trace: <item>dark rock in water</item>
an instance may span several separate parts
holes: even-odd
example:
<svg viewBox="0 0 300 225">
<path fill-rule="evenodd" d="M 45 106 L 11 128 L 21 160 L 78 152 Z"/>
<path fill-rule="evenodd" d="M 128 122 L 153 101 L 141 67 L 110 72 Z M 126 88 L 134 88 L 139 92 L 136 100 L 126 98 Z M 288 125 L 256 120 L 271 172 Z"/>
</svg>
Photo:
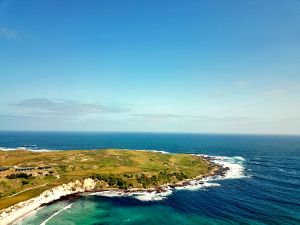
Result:
<svg viewBox="0 0 300 225">
<path fill-rule="evenodd" d="M 225 177 L 226 174 L 229 169 L 228 167 L 220 167 L 216 173 L 215 175 L 219 175 L 220 176 Z"/>
</svg>

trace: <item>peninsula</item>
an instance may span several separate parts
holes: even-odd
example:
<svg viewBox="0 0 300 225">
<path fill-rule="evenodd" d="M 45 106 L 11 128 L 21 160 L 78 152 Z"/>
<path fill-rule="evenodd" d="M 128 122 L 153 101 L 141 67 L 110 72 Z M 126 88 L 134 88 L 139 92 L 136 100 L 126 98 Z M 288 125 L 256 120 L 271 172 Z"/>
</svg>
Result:
<svg viewBox="0 0 300 225">
<path fill-rule="evenodd" d="M 167 154 L 160 152 L 133 150 L 103 149 L 105 150 L 75 150 L 43 152 L 35 152 L 23 150 L 7 151 L 0 151 L 0 218 L 1 224 L 8 224 L 42 205 L 58 199 L 63 196 L 89 191 L 121 190 L 125 192 L 136 191 L 150 191 L 163 192 L 165 187 L 171 187 L 187 185 L 192 180 L 223 173 L 225 169 L 211 162 L 209 158 L 201 157 L 189 154 Z"/>
</svg>

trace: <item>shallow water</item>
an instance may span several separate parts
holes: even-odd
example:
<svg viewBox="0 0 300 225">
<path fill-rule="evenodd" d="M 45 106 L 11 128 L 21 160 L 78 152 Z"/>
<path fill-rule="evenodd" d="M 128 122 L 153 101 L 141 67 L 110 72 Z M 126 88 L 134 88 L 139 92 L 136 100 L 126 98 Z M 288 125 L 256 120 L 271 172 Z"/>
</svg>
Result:
<svg viewBox="0 0 300 225">
<path fill-rule="evenodd" d="M 300 224 L 300 136 L 261 136 L 173 134 L 95 133 L 48 133 L 0 132 L 0 146 L 7 148 L 28 147 L 36 150 L 43 149 L 59 149 L 63 150 L 74 149 L 90 149 L 111 147 L 116 148 L 164 150 L 177 153 L 181 152 L 197 154 L 204 154 L 224 157 L 215 159 L 234 166 L 228 179 L 208 181 L 203 185 L 195 186 L 188 189 L 176 190 L 170 194 L 157 199 L 146 195 L 122 197 L 88 196 L 83 196 L 76 200 L 69 200 L 57 202 L 49 206 L 43 208 L 20 223 L 30 225 L 44 224 L 48 225 L 67 224 L 86 224 L 90 225 L 103 224 L 107 225 L 120 224 L 218 224 Z"/>
</svg>

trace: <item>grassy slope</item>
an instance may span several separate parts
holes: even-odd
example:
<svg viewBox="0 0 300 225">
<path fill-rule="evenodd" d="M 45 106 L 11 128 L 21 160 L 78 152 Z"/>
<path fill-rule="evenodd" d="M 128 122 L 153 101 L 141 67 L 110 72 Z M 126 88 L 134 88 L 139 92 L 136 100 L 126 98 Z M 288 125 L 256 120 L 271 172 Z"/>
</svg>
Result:
<svg viewBox="0 0 300 225">
<path fill-rule="evenodd" d="M 104 180 L 108 183 L 107 178 L 120 181 L 119 182 L 110 184 L 110 187 L 129 188 L 133 188 L 154 187 L 166 183 L 173 183 L 188 178 L 193 178 L 202 174 L 207 174 L 211 169 L 209 164 L 198 157 L 186 154 L 165 154 L 154 152 L 126 150 L 107 149 L 105 150 L 80 150 L 53 152 L 41 152 L 41 153 L 25 151 L 0 151 L 0 166 L 32 166 L 51 165 L 54 175 L 60 175 L 59 180 L 54 176 L 39 176 L 33 179 L 27 179 L 28 184 L 21 184 L 24 178 L 14 179 L 8 179 L 4 177 L 9 173 L 17 173 L 12 169 L 5 172 L 0 172 L 0 210 L 21 201 L 29 199 L 52 187 L 78 179 L 92 176 Z M 13 194 L 31 188 L 35 188 L 11 197 L 7 197 Z M 48 185 L 36 188 L 35 187 L 44 184 Z M 26 172 L 33 173 L 38 171 Z"/>
</svg>

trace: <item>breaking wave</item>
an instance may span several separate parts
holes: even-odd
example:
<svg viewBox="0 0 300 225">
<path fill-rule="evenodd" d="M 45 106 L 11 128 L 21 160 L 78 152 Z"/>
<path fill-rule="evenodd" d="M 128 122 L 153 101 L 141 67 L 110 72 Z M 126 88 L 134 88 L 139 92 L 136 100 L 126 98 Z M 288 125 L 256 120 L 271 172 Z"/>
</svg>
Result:
<svg viewBox="0 0 300 225">
<path fill-rule="evenodd" d="M 63 211 L 68 209 L 71 208 L 73 203 L 72 203 L 68 205 L 56 212 L 49 217 L 40 224 L 41 225 L 46 225 L 47 222 L 54 217 Z"/>
<path fill-rule="evenodd" d="M 245 164 L 244 166 L 246 159 L 240 156 L 227 157 L 229 156 L 211 156 L 211 160 L 215 163 L 221 165 L 221 166 L 229 168 L 224 177 L 219 176 L 219 177 L 214 178 L 215 180 L 218 179 L 236 179 L 245 178 L 249 177 L 249 176 L 245 174 Z"/>
<path fill-rule="evenodd" d="M 171 189 L 167 189 L 167 190 L 163 192 L 159 192 L 153 191 L 154 192 L 140 191 L 132 192 L 128 193 L 120 191 L 108 191 L 98 192 L 90 194 L 91 195 L 93 195 L 105 197 L 131 197 L 137 199 L 141 201 L 159 201 L 165 199 L 167 196 L 172 194 L 172 190 Z"/>
</svg>

